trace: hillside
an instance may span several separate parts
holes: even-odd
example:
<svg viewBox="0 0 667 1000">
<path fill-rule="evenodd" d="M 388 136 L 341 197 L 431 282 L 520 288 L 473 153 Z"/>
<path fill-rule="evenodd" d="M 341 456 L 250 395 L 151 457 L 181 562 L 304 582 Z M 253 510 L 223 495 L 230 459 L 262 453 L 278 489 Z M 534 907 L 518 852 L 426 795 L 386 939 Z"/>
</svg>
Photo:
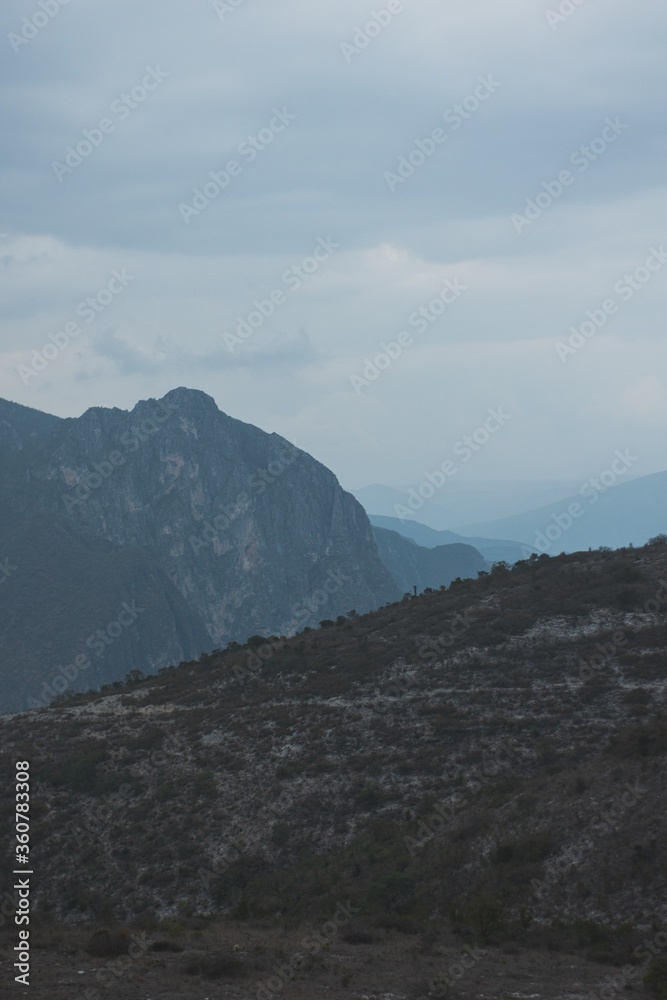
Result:
<svg viewBox="0 0 667 1000">
<path fill-rule="evenodd" d="M 515 941 L 626 961 L 640 933 L 667 922 L 667 835 L 665 830 L 667 742 L 665 652 L 667 645 L 667 546 L 658 543 L 643 549 L 539 558 L 360 616 L 354 614 L 288 639 L 257 639 L 124 687 L 115 685 L 99 695 L 77 695 L 53 708 L 0 719 L 0 743 L 4 760 L 30 759 L 35 801 L 33 837 L 40 850 L 36 905 L 45 917 L 77 921 L 216 914 L 288 923 L 331 913 L 341 899 L 351 898 L 367 925 L 458 933 L 467 941 Z M 3 808 L 2 837 L 10 838 L 9 808 Z"/>
</svg>

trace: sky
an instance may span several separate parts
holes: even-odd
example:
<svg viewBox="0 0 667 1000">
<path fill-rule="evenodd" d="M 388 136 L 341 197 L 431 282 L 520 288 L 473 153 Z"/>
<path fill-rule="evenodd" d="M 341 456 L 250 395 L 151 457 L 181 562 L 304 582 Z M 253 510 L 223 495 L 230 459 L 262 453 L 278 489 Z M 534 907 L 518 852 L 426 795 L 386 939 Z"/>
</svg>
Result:
<svg viewBox="0 0 667 1000">
<path fill-rule="evenodd" d="M 62 416 L 75 416 L 96 405 L 126 408 L 182 384 L 206 391 L 230 415 L 283 435 L 330 467 L 348 490 L 373 483 L 417 485 L 458 454 L 459 483 L 583 482 L 610 467 L 618 451 L 634 455 L 633 476 L 666 469 L 667 349 L 664 320 L 667 283 L 667 189 L 665 119 L 665 0 L 477 0 L 335 0 L 140 0 L 5 0 L 0 13 L 0 77 L 4 118 L 0 184 L 0 396 Z M 464 462 L 466 437 L 476 445 Z"/>
</svg>

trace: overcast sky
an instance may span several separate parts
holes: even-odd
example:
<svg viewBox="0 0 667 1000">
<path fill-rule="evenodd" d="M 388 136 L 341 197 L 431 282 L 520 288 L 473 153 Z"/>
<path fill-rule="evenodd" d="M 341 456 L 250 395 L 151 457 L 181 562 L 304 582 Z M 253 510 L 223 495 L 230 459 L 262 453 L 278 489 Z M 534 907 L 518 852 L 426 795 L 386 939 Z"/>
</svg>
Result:
<svg viewBox="0 0 667 1000">
<path fill-rule="evenodd" d="M 226 413 L 284 435 L 332 468 L 345 486 L 418 483 L 496 411 L 507 416 L 460 472 L 468 480 L 585 480 L 609 467 L 617 449 L 634 451 L 633 476 L 664 469 L 667 413 L 665 312 L 667 229 L 665 0 L 464 0 L 329 0 L 68 0 L 5 0 L 0 16 L 4 116 L 0 224 L 2 306 L 0 396 L 67 417 L 96 405 L 128 407 L 182 384 L 205 390 Z M 369 369 L 385 343 L 397 357 Z M 570 337 L 588 319 L 587 336 Z"/>
</svg>

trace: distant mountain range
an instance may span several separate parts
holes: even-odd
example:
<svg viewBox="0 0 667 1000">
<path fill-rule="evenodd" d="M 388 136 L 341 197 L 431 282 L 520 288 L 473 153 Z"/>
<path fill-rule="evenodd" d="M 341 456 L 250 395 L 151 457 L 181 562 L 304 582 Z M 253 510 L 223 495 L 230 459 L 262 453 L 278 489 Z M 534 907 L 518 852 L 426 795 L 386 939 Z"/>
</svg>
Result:
<svg viewBox="0 0 667 1000">
<path fill-rule="evenodd" d="M 447 530 L 466 534 L 460 526 L 472 522 L 491 520 L 526 512 L 559 501 L 572 495 L 580 487 L 576 481 L 538 483 L 521 481 L 464 483 L 453 478 L 432 496 L 414 515 L 419 521 L 436 530 Z M 351 491 L 368 513 L 397 518 L 403 516 L 401 509 L 405 507 L 412 487 L 397 487 L 375 484 Z"/>
<path fill-rule="evenodd" d="M 645 544 L 651 537 L 667 532 L 667 471 L 642 477 L 607 488 L 602 481 L 591 480 L 578 493 L 558 502 L 528 512 L 505 518 L 466 525 L 461 531 L 471 535 L 483 534 L 524 543 L 550 555 L 575 552 L 602 546 L 618 548 L 631 544 L 636 546 Z"/>
<path fill-rule="evenodd" d="M 513 563 L 530 555 L 534 550 L 530 547 L 523 546 L 515 542 L 499 539 L 479 537 L 465 537 L 450 531 L 439 531 L 415 521 L 370 514 L 369 518 L 372 526 L 396 532 L 407 538 L 411 539 L 420 546 L 431 549 L 438 547 L 464 546 L 478 551 L 489 564 L 502 561 Z"/>
<path fill-rule="evenodd" d="M 386 487 L 370 487 L 355 492 L 374 525 L 397 531 L 424 546 L 460 543 L 472 544 L 490 562 L 502 559 L 512 562 L 538 551 L 551 555 L 594 549 L 603 546 L 613 548 L 644 544 L 651 538 L 667 531 L 667 472 L 661 472 L 613 485 L 608 484 L 619 476 L 594 478 L 574 492 L 568 492 L 556 501 L 505 517 L 465 523 L 454 531 L 437 529 L 425 523 L 428 517 L 433 522 L 445 518 L 443 506 L 435 512 L 432 504 L 426 504 L 414 514 L 417 519 L 387 516 L 385 510 L 393 509 L 395 502 L 405 509 L 406 495 Z M 618 462 L 624 458 L 619 452 Z"/>
</svg>

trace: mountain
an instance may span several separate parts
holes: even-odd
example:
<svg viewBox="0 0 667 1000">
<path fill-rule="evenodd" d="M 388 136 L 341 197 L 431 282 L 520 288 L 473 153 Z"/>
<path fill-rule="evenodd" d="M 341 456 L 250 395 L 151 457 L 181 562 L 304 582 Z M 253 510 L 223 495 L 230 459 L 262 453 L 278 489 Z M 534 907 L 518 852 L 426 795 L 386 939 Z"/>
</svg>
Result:
<svg viewBox="0 0 667 1000">
<path fill-rule="evenodd" d="M 562 552 L 574 552 L 602 546 L 617 548 L 630 544 L 643 545 L 651 538 L 667 531 L 667 471 L 642 477 L 617 485 L 608 486 L 618 477 L 612 473 L 607 479 L 603 476 L 584 485 L 579 492 L 560 502 L 507 518 L 466 525 L 461 531 L 467 534 L 491 534 L 495 537 L 524 543 L 550 555 Z M 619 452 L 618 462 L 624 457 Z"/>
<path fill-rule="evenodd" d="M 353 608 L 362 613 L 396 598 L 399 592 L 381 561 L 365 511 L 328 469 L 284 439 L 225 415 L 205 393 L 180 387 L 159 400 L 141 401 L 131 412 L 94 407 L 76 419 L 59 419 L 3 401 L 0 406 L 0 540 L 2 620 L 0 627 L 0 697 L 3 711 L 20 710 L 72 687 L 78 689 L 120 679 L 132 668 L 149 672 L 254 634 L 288 634 Z"/>
<path fill-rule="evenodd" d="M 455 477 L 423 504 L 417 514 L 421 521 L 436 530 L 450 530 L 459 531 L 459 526 L 474 521 L 482 521 L 504 517 L 531 510 L 569 497 L 578 487 L 578 482 L 549 482 L 499 481 L 470 483 Z M 379 484 L 375 484 L 351 491 L 368 513 L 396 518 L 400 516 L 415 488 L 408 487 L 391 487 Z"/>
<path fill-rule="evenodd" d="M 113 546 L 78 533 L 65 517 L 34 508 L 0 536 L 0 547 L 11 573 L 0 593 L 2 616 L 0 623 L 0 706 L 2 711 L 16 711 L 46 703 L 68 689 L 96 688 L 106 682 L 123 678 L 131 668 L 152 672 L 160 667 L 199 655 L 213 644 L 201 620 L 151 552 L 135 546 Z"/>
<path fill-rule="evenodd" d="M 109 927 L 136 919 L 140 928 L 166 920 L 170 935 L 205 928 L 210 920 L 229 920 L 221 939 L 238 941 L 264 927 L 273 964 L 288 927 L 325 926 L 341 902 L 351 904 L 361 947 L 398 932 L 409 934 L 415 962 L 432 956 L 432 976 L 444 967 L 436 948 L 448 940 L 504 949 L 504 966 L 539 948 L 563 957 L 575 952 L 611 966 L 631 962 L 643 969 L 635 949 L 667 922 L 667 708 L 664 689 L 667 634 L 667 544 L 642 548 L 534 558 L 449 587 L 282 640 L 256 640 L 100 693 L 76 694 L 56 706 L 0 719 L 0 756 L 6 761 L 29 760 L 34 797 L 30 835 L 40 862 L 32 904 L 42 920 Z M 0 784 L 0 838 L 5 844 L 14 836 L 14 783 Z M 13 877 L 7 865 L 0 874 L 0 897 L 10 890 Z"/>
<path fill-rule="evenodd" d="M 395 531 L 374 527 L 373 531 L 381 560 L 391 574 L 394 581 L 402 593 L 412 593 L 415 586 L 419 593 L 427 588 L 437 588 L 448 585 L 456 578 L 476 577 L 478 572 L 489 568 L 488 564 L 477 550 L 471 546 L 462 544 L 448 544 L 430 548 L 421 546 Z"/>
<path fill-rule="evenodd" d="M 2 399 L 0 399 L 0 455 L 4 456 L 23 449 L 47 434 L 61 424 L 61 418 L 43 413 L 37 410 Z"/>
<path fill-rule="evenodd" d="M 535 551 L 531 546 L 524 546 L 515 542 L 492 538 L 472 537 L 464 537 L 454 532 L 443 530 L 436 530 L 416 521 L 371 514 L 369 518 L 372 526 L 394 531 L 424 547 L 429 548 L 452 544 L 471 546 L 479 552 L 487 562 L 491 563 L 504 561 L 513 563 L 527 557 Z"/>
</svg>

